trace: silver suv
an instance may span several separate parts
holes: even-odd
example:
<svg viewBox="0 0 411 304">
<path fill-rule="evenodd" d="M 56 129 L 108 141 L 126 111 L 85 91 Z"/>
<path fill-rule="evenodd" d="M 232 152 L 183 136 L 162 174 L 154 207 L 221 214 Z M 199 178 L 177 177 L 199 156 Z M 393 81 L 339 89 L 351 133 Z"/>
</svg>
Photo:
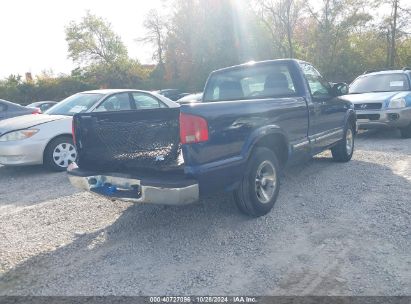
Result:
<svg viewBox="0 0 411 304">
<path fill-rule="evenodd" d="M 354 104 L 357 115 L 357 123 L 359 128 L 366 129 L 378 127 L 392 127 L 401 129 L 402 138 L 411 138 L 411 71 L 407 68 L 400 70 L 390 70 L 366 73 L 356 78 L 349 87 L 349 95 L 345 96 Z"/>
</svg>

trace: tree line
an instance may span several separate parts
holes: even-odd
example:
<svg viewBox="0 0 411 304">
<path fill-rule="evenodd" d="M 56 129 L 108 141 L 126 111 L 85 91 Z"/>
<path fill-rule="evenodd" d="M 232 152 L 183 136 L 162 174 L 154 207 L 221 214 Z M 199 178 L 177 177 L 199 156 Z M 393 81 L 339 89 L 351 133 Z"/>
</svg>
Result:
<svg viewBox="0 0 411 304">
<path fill-rule="evenodd" d="M 280 58 L 297 58 L 311 62 L 331 81 L 350 81 L 367 70 L 398 68 L 411 65 L 411 9 L 406 0 L 261 0 L 244 1 L 223 0 L 165 0 L 165 9 L 151 10 L 144 21 L 145 35 L 136 39 L 136 43 L 150 44 L 154 48 L 153 57 L 155 65 L 149 66 L 143 65 L 136 59 L 130 57 L 120 35 L 114 32 L 109 22 L 88 12 L 80 22 L 70 22 L 65 30 L 69 56 L 77 66 L 69 75 L 55 76 L 49 73 L 44 73 L 33 80 L 24 80 L 20 75 L 12 75 L 0 82 L 0 97 L 25 103 L 41 99 L 60 99 L 81 90 L 97 88 L 134 88 L 143 89 L 178 88 L 188 91 L 201 91 L 210 72 L 216 69 L 255 60 L 264 60 Z"/>
</svg>

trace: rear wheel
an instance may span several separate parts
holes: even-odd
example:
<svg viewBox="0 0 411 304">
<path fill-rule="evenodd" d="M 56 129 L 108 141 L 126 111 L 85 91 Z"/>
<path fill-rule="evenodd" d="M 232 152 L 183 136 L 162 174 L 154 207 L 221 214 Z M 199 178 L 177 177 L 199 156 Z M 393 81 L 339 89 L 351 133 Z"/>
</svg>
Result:
<svg viewBox="0 0 411 304">
<path fill-rule="evenodd" d="M 411 138 L 411 122 L 409 125 L 405 127 L 400 129 L 402 138 Z"/>
<path fill-rule="evenodd" d="M 355 138 L 355 127 L 353 124 L 349 124 L 346 128 L 344 132 L 344 137 L 336 146 L 331 149 L 332 155 L 334 160 L 338 162 L 346 162 L 350 161 L 353 155 L 354 150 Z"/>
<path fill-rule="evenodd" d="M 65 137 L 60 137 L 53 140 L 49 143 L 45 150 L 44 155 L 44 165 L 48 168 L 54 171 L 65 171 L 70 164 L 76 160 L 77 154 L 72 138 L 64 136 Z"/>
<path fill-rule="evenodd" d="M 267 214 L 273 207 L 277 199 L 280 187 L 279 174 L 280 170 L 278 160 L 274 152 L 267 148 L 262 147 L 260 148 L 256 148 L 250 158 L 246 168 L 245 174 L 239 188 L 234 193 L 234 198 L 237 205 L 241 212 L 249 216 L 258 217 Z"/>
</svg>

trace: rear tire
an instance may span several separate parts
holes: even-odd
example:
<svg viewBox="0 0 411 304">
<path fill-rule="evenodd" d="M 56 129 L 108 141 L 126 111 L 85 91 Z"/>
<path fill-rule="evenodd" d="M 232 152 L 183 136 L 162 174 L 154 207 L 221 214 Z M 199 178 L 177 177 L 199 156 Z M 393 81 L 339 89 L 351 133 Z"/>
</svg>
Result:
<svg viewBox="0 0 411 304">
<path fill-rule="evenodd" d="M 43 160 L 44 165 L 49 169 L 53 171 L 66 171 L 69 164 L 75 161 L 77 157 L 77 153 L 71 137 L 67 136 L 62 136 L 52 140 L 47 146 L 44 153 Z"/>
<path fill-rule="evenodd" d="M 280 185 L 280 166 L 276 154 L 270 149 L 263 147 L 259 147 L 254 150 L 247 164 L 244 176 L 238 189 L 234 191 L 234 199 L 240 211 L 245 214 L 252 217 L 258 217 L 267 214 L 273 207 L 278 197 Z"/>
<path fill-rule="evenodd" d="M 407 138 L 411 138 L 411 122 L 409 125 L 405 127 L 400 129 L 401 134 L 402 138 L 409 139 Z"/>
<path fill-rule="evenodd" d="M 342 140 L 335 146 L 331 149 L 332 154 L 334 161 L 339 162 L 346 162 L 350 161 L 352 157 L 354 152 L 355 142 L 355 125 L 349 123 L 345 129 L 344 132 L 344 136 Z"/>
</svg>

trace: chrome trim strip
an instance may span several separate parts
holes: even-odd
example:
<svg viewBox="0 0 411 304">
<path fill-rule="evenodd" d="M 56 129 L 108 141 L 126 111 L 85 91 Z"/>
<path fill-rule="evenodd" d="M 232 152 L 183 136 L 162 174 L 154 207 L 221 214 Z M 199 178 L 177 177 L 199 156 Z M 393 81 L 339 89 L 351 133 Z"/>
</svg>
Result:
<svg viewBox="0 0 411 304">
<path fill-rule="evenodd" d="M 309 145 L 311 143 L 307 140 L 305 140 L 301 142 L 293 145 L 294 150 L 295 149 L 299 149 L 304 148 L 304 147 Z"/>
<path fill-rule="evenodd" d="M 323 132 L 315 134 L 311 136 L 312 140 L 316 141 L 320 141 L 326 139 L 330 137 L 332 137 L 340 135 L 342 136 L 344 132 L 345 131 L 341 128 L 342 129 L 337 129 L 336 131 L 328 132 Z"/>
</svg>

